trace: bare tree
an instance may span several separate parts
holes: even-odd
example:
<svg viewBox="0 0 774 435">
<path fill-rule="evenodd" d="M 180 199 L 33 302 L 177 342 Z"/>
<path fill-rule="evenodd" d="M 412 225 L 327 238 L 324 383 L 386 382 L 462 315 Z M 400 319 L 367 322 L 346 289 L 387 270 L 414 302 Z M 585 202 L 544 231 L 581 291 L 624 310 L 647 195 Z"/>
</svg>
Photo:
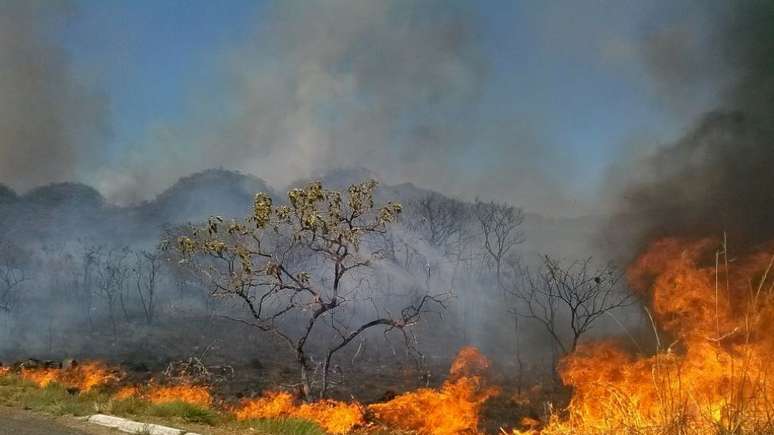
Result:
<svg viewBox="0 0 774 435">
<path fill-rule="evenodd" d="M 99 246 L 87 244 L 81 241 L 79 254 L 80 267 L 73 266 L 71 272 L 73 277 L 75 296 L 79 301 L 79 305 L 83 310 L 84 316 L 88 321 L 89 327 L 93 332 L 95 325 L 93 314 L 95 291 L 94 286 L 95 274 L 95 270 L 98 266 L 98 261 L 102 254 L 103 248 Z"/>
<path fill-rule="evenodd" d="M 412 215 L 409 225 L 413 230 L 420 233 L 430 246 L 441 250 L 446 254 L 451 240 L 462 232 L 468 212 L 468 206 L 463 202 L 443 196 L 437 193 L 431 193 L 419 199 L 408 204 L 408 208 Z"/>
<path fill-rule="evenodd" d="M 573 352 L 584 335 L 591 330 L 599 318 L 612 311 L 629 305 L 632 301 L 631 294 L 621 285 L 621 273 L 611 264 L 595 266 L 590 258 L 566 264 L 545 255 L 542 266 L 534 273 L 524 269 L 518 272 L 522 282 L 511 291 L 517 299 L 517 305 L 514 311 L 518 316 L 536 321 L 542 325 L 562 354 Z"/>
<path fill-rule="evenodd" d="M 129 250 L 123 249 L 118 250 L 112 249 L 105 251 L 100 250 L 94 252 L 96 259 L 96 272 L 95 287 L 97 294 L 105 300 L 107 306 L 108 316 L 111 324 L 111 328 L 114 339 L 118 339 L 118 317 L 117 310 L 120 306 L 126 318 L 129 318 L 124 299 L 125 288 L 129 272 L 126 262 Z"/>
<path fill-rule="evenodd" d="M 154 320 L 155 314 L 157 286 L 162 258 L 158 250 L 154 251 L 141 251 L 135 252 L 135 262 L 132 270 L 134 273 L 136 290 L 143 312 L 147 324 L 152 324 Z"/>
<path fill-rule="evenodd" d="M 477 199 L 472 210 L 480 226 L 483 240 L 483 247 L 489 259 L 494 265 L 496 282 L 501 291 L 505 291 L 506 287 L 503 278 L 503 267 L 508 259 L 509 255 L 514 255 L 513 248 L 525 241 L 524 234 L 520 227 L 524 219 L 522 210 L 507 204 L 501 204 L 493 202 L 482 202 Z"/>
<path fill-rule="evenodd" d="M 19 300 L 19 293 L 21 285 L 29 278 L 26 270 L 28 255 L 20 247 L 13 243 L 8 241 L 0 241 L 0 311 L 11 312 Z"/>
<path fill-rule="evenodd" d="M 350 186 L 346 194 L 324 189 L 319 182 L 289 191 L 287 205 L 275 206 L 267 194 L 256 195 L 252 216 L 243 221 L 224 222 L 222 218 L 211 218 L 205 227 L 192 229 L 191 234 L 178 240 L 180 250 L 189 256 L 193 267 L 204 271 L 212 278 L 213 294 L 241 299 L 250 315 L 250 320 L 237 319 L 277 336 L 295 353 L 303 395 L 309 400 L 313 393 L 311 375 L 313 361 L 308 351 L 309 340 L 314 337 L 322 352 L 322 371 L 319 397 L 326 395 L 331 361 L 334 355 L 367 330 L 378 327 L 388 331 L 400 331 L 409 343 L 412 337 L 409 330 L 434 303 L 443 304 L 442 296 L 425 294 L 407 302 L 394 316 L 388 307 L 379 305 L 377 296 L 365 290 L 371 265 L 380 261 L 381 253 L 372 240 L 374 236 L 385 232 L 401 210 L 400 204 L 388 203 L 380 207 L 374 206 L 373 193 L 376 181 Z"/>
</svg>

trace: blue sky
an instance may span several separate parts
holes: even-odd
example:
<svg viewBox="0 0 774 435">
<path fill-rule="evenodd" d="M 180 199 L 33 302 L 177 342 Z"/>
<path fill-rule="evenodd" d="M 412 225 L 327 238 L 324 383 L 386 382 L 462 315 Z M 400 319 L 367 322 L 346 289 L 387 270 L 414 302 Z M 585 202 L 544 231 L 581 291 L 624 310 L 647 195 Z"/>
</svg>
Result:
<svg viewBox="0 0 774 435">
<path fill-rule="evenodd" d="M 124 147 L 141 139 L 146 128 L 155 122 L 180 116 L 187 102 L 187 96 L 193 87 L 204 85 L 212 79 L 212 63 L 217 60 L 220 50 L 239 41 L 250 31 L 260 13 L 261 3 L 253 0 L 230 0 L 224 3 L 205 0 L 140 0 L 128 2 L 120 1 L 78 0 L 75 12 L 68 23 L 66 44 L 76 66 L 93 75 L 110 97 L 113 137 L 109 146 L 112 156 L 120 158 Z"/>
<path fill-rule="evenodd" d="M 454 149 L 446 167 L 470 172 L 471 186 L 491 186 L 493 182 L 481 182 L 489 168 L 526 165 L 545 176 L 546 182 L 566 196 L 590 201 L 605 181 L 611 164 L 632 153 L 643 153 L 674 138 L 704 107 L 711 96 L 699 95 L 677 110 L 660 91 L 640 53 L 644 36 L 685 20 L 694 10 L 687 1 L 684 8 L 668 2 L 608 1 L 577 2 L 522 1 L 461 2 L 477 23 L 473 42 L 485 68 L 480 94 L 463 116 L 488 120 L 474 128 L 485 129 L 491 120 L 499 125 L 517 124 L 513 145 L 500 133 L 489 139 L 486 130 L 472 135 L 468 146 Z M 233 61 L 228 56 L 249 54 L 252 63 L 269 63 L 273 53 L 245 48 L 281 25 L 269 11 L 275 5 L 264 1 L 148 0 L 124 1 L 78 0 L 61 37 L 71 58 L 72 68 L 81 79 L 97 85 L 109 100 L 111 133 L 106 148 L 104 168 L 122 168 L 131 155 L 152 153 L 166 145 L 153 143 L 149 131 L 168 125 L 183 125 L 191 115 L 191 100 L 206 100 L 220 91 L 223 65 Z M 562 209 L 560 204 L 542 204 L 539 196 L 522 195 L 529 208 Z M 454 187 L 450 193 L 472 196 L 476 188 Z M 213 106 L 229 106 L 228 100 L 212 99 Z M 495 188 L 508 191 L 508 179 Z M 207 124 L 200 114 L 196 124 Z M 330 102 L 334 114 L 337 102 Z M 251 171 L 249 166 L 236 168 Z"/>
</svg>

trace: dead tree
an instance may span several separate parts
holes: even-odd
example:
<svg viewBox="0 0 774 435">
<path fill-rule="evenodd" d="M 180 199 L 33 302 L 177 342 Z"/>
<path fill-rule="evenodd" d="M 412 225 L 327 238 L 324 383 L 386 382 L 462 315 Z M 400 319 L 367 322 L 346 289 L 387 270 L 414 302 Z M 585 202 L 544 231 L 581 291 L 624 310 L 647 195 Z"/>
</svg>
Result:
<svg viewBox="0 0 774 435">
<path fill-rule="evenodd" d="M 611 264 L 595 266 L 590 258 L 565 264 L 546 255 L 543 263 L 535 273 L 523 268 L 516 273 L 521 277 L 519 284 L 513 288 L 512 292 L 518 302 L 513 312 L 518 316 L 535 321 L 543 327 L 563 355 L 574 351 L 584 335 L 589 332 L 600 318 L 614 310 L 629 305 L 632 300 L 631 295 L 621 284 L 621 273 Z"/>
<path fill-rule="evenodd" d="M 504 292 L 506 288 L 503 278 L 503 268 L 509 256 L 514 254 L 513 247 L 526 241 L 521 227 L 524 217 L 521 209 L 507 204 L 501 204 L 493 202 L 483 202 L 476 200 L 473 208 L 473 212 L 480 227 L 483 241 L 483 247 L 486 255 L 495 269 L 495 278 L 499 289 Z"/>
<path fill-rule="evenodd" d="M 380 261 L 381 254 L 372 242 L 375 235 L 386 232 L 401 210 L 400 204 L 388 203 L 380 207 L 374 205 L 373 192 L 377 182 L 370 181 L 350 186 L 345 194 L 323 188 L 319 182 L 289 191 L 287 205 L 275 206 L 267 194 L 256 194 L 252 216 L 242 221 L 224 222 L 222 218 L 211 218 L 206 226 L 192 229 L 191 234 L 178 240 L 179 248 L 188 258 L 194 268 L 202 270 L 212 278 L 213 295 L 239 298 L 250 315 L 249 320 L 237 319 L 258 329 L 276 335 L 292 349 L 299 369 L 302 392 L 306 399 L 311 399 L 314 390 L 311 375 L 313 361 L 308 351 L 309 340 L 314 340 L 322 350 L 322 370 L 319 397 L 326 395 L 331 361 L 336 353 L 366 331 L 378 327 L 386 331 L 400 331 L 408 341 L 412 337 L 409 330 L 434 303 L 443 303 L 442 296 L 426 294 L 406 303 L 396 316 L 388 308 L 372 303 L 368 314 L 362 308 L 376 299 L 364 292 L 363 284 L 371 267 Z"/>
<path fill-rule="evenodd" d="M 409 225 L 413 230 L 421 234 L 429 245 L 446 253 L 450 241 L 461 233 L 465 224 L 468 211 L 468 206 L 464 203 L 454 199 L 448 198 L 436 193 L 431 193 L 418 200 L 411 202 L 408 207 L 412 215 Z"/>
<path fill-rule="evenodd" d="M 93 312 L 95 291 L 94 286 L 94 280 L 95 270 L 98 266 L 98 262 L 103 252 L 103 247 L 82 243 L 80 247 L 79 257 L 80 261 L 80 267 L 73 267 L 72 272 L 74 276 L 74 287 L 77 292 L 76 296 L 79 300 L 79 305 L 83 308 L 84 316 L 88 321 L 89 328 L 93 332 L 95 325 Z"/>
<path fill-rule="evenodd" d="M 150 325 L 154 320 L 155 314 L 157 286 L 162 258 L 158 251 L 139 251 L 135 253 L 135 262 L 132 270 L 134 274 L 136 291 L 138 296 L 146 323 Z"/>
<path fill-rule="evenodd" d="M 124 299 L 125 288 L 128 275 L 128 268 L 126 264 L 126 259 L 129 252 L 125 249 L 117 250 L 96 251 L 100 254 L 96 259 L 95 287 L 97 294 L 105 300 L 112 332 L 114 339 L 118 339 L 118 318 L 117 309 L 121 308 L 124 314 L 128 319 L 128 314 Z"/>
<path fill-rule="evenodd" d="M 21 248 L 12 242 L 4 241 L 0 241 L 0 311 L 11 312 L 14 308 L 20 299 L 19 294 L 22 284 L 28 280 L 28 274 L 26 271 L 26 263 L 28 256 Z"/>
</svg>

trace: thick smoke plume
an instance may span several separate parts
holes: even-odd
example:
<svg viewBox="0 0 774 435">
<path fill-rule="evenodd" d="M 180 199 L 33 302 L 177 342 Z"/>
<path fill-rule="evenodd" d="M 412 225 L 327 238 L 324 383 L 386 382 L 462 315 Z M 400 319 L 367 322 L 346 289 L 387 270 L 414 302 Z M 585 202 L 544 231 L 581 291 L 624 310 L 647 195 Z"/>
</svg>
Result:
<svg viewBox="0 0 774 435">
<path fill-rule="evenodd" d="M 253 22 L 253 32 L 237 43 L 224 47 L 215 58 L 213 78 L 194 90 L 180 121 L 165 122 L 150 134 L 135 156 L 120 162 L 124 168 L 112 168 L 97 178 L 97 186 L 111 201 L 126 203 L 149 198 L 181 176 L 218 166 L 258 175 L 280 187 L 298 178 L 314 177 L 335 168 L 365 167 L 379 172 L 380 179 L 393 183 L 409 181 L 447 194 L 462 195 L 470 199 L 482 194 L 541 208 L 554 208 L 566 198 L 539 168 L 550 151 L 520 114 L 502 114 L 500 120 L 484 114 L 481 106 L 492 59 L 483 46 L 484 21 L 473 7 L 462 2 L 411 2 L 405 1 L 365 2 L 349 0 L 269 2 Z M 481 168 L 471 167 L 468 160 L 483 156 L 499 164 Z M 505 153 L 519 155 L 519 159 L 498 159 L 490 156 Z"/>
<path fill-rule="evenodd" d="M 96 151 L 105 145 L 106 99 L 76 80 L 65 50 L 53 30 L 62 28 L 72 10 L 66 2 L 11 1 L 0 4 L 0 119 L 0 183 L 7 183 L 18 189 L 25 189 L 49 182 L 76 179 L 76 171 L 93 160 Z"/>
<path fill-rule="evenodd" d="M 708 112 L 679 140 L 661 150 L 645 162 L 641 177 L 625 189 L 622 201 L 623 217 L 615 221 L 615 228 L 636 227 L 639 234 L 637 243 L 667 235 L 690 236 L 718 236 L 727 231 L 732 243 L 738 247 L 766 242 L 774 237 L 774 109 L 774 15 L 774 5 L 770 2 L 741 2 L 718 11 L 718 20 L 708 41 L 712 50 L 724 63 L 722 69 L 733 74 L 726 82 L 730 83 L 720 106 Z M 690 86 L 679 71 L 667 71 L 672 66 L 680 71 L 684 66 L 680 62 L 670 63 L 663 59 L 680 57 L 673 56 L 653 56 L 662 60 L 656 65 L 657 75 L 667 81 L 670 76 L 681 83 L 667 83 L 667 87 Z M 708 68 L 708 74 L 717 74 L 718 68 Z"/>
</svg>

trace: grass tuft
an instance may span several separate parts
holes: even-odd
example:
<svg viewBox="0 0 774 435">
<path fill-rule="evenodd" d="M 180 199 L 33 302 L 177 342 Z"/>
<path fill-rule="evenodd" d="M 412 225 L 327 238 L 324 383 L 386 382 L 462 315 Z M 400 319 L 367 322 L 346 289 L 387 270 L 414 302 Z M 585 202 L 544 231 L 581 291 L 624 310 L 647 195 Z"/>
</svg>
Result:
<svg viewBox="0 0 774 435">
<path fill-rule="evenodd" d="M 248 420 L 240 422 L 240 426 L 251 429 L 260 434 L 293 435 L 325 435 L 326 433 L 320 426 L 312 422 L 306 420 L 290 418 L 284 419 L 264 419 Z"/>
<path fill-rule="evenodd" d="M 219 422 L 220 418 L 215 412 L 209 409 L 183 402 L 178 401 L 160 404 L 153 404 L 148 407 L 145 413 L 151 416 L 166 418 L 171 418 L 178 417 L 187 422 L 205 424 L 213 426 Z"/>
<path fill-rule="evenodd" d="M 250 420 L 237 422 L 230 415 L 220 413 L 215 410 L 198 406 L 183 402 L 175 402 L 156 404 L 135 397 L 122 400 L 113 399 L 109 391 L 95 391 L 80 393 L 71 393 L 63 386 L 53 382 L 44 388 L 40 388 L 35 384 L 14 375 L 0 376 L 0 405 L 17 407 L 59 416 L 64 415 L 81 416 L 102 413 L 132 418 L 153 417 L 165 420 L 181 420 L 189 423 L 223 427 L 224 429 L 242 431 L 250 430 L 257 435 L 326 435 L 325 431 L 314 422 L 292 418 Z"/>
</svg>

